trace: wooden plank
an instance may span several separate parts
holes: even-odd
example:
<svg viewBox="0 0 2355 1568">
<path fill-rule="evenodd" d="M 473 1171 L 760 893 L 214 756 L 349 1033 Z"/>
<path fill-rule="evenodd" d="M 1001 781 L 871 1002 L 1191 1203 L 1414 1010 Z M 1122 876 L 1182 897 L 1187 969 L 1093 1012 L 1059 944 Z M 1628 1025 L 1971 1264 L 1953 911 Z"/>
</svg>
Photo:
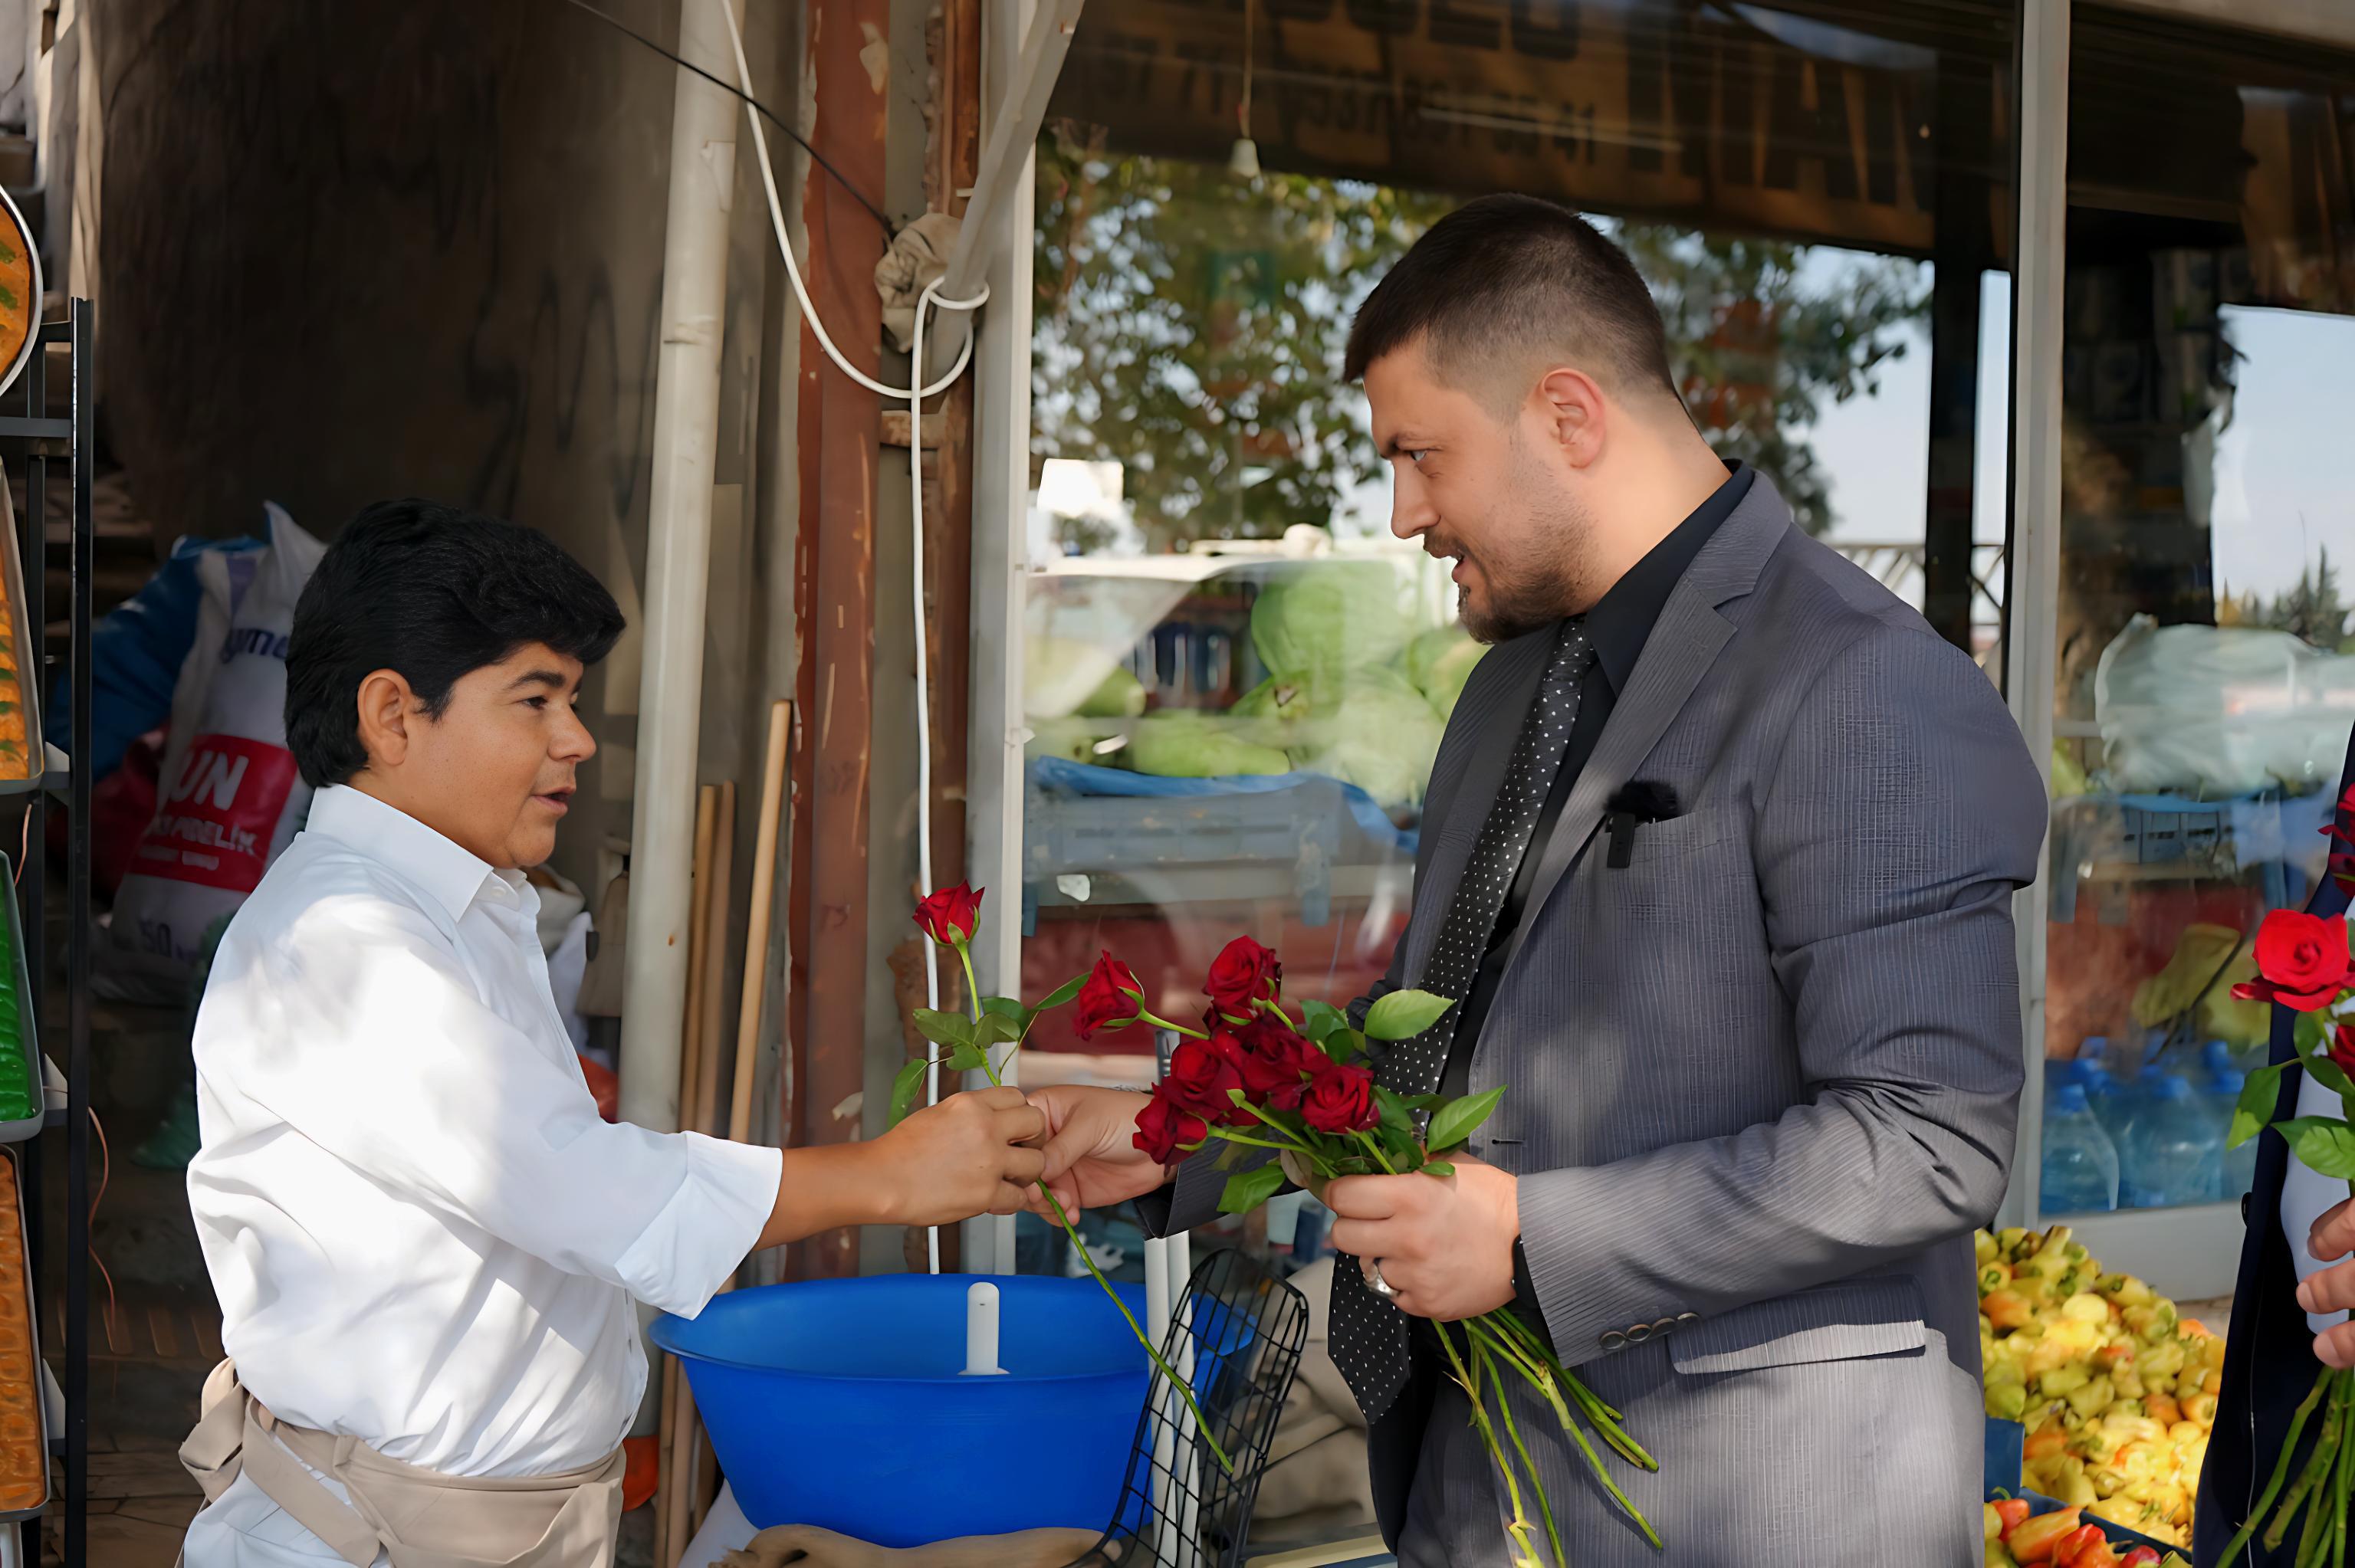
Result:
<svg viewBox="0 0 2355 1568">
<path fill-rule="evenodd" d="M 795 998 L 800 1012 L 799 1047 L 807 1065 L 798 1093 L 801 1143 L 847 1142 L 860 1136 L 866 1029 L 868 795 L 871 753 L 876 482 L 881 426 L 879 399 L 835 368 L 804 322 L 800 362 L 800 497 L 796 588 L 809 764 L 795 790 L 807 798 L 806 855 L 795 857 Z M 885 185 L 886 84 L 861 58 L 868 40 L 890 35 L 889 0 L 812 0 L 806 9 L 805 80 L 815 83 L 810 142 L 858 189 L 879 197 Z M 826 173 L 813 166 L 802 196 L 811 298 L 836 344 L 866 374 L 878 376 L 882 327 L 872 269 L 889 239 L 879 223 Z M 844 1277 L 858 1273 L 858 1234 L 841 1228 L 809 1238 L 794 1248 L 802 1277 Z"/>
</svg>

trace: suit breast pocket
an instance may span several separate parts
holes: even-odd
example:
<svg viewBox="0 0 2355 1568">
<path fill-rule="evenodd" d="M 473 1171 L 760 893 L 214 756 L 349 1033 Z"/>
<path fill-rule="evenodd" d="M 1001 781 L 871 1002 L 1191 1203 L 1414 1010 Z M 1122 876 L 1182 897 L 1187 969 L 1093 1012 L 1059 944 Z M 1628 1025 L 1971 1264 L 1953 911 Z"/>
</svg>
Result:
<svg viewBox="0 0 2355 1568">
<path fill-rule="evenodd" d="M 1671 1362 L 1678 1373 L 1702 1376 L 1818 1362 L 1923 1354 L 1929 1340 L 1919 1287 L 1913 1277 L 1893 1275 L 1851 1279 L 1742 1306 L 1676 1331 L 1669 1342 Z"/>
<path fill-rule="evenodd" d="M 1738 842 L 1746 823 L 1742 812 L 1722 807 L 1696 810 L 1675 817 L 1633 824 L 1625 867 L 1608 867 L 1613 872 L 1640 870 L 1678 862 L 1706 850 Z M 1603 847 L 1606 866 L 1609 857 L 1608 819 Z"/>
</svg>

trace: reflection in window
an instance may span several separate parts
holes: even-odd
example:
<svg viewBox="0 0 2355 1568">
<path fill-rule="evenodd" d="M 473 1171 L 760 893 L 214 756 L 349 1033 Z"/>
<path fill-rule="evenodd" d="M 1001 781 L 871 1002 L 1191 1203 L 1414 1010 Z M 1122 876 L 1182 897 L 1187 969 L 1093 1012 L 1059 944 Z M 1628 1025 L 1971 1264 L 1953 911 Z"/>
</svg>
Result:
<svg viewBox="0 0 2355 1568">
<path fill-rule="evenodd" d="M 2235 1199 L 2248 1186 L 2250 1150 L 2227 1154 L 2222 1137 L 2243 1073 L 2264 1056 L 2267 1012 L 2229 995 L 2254 969 L 2248 945 L 2265 909 L 2303 903 L 2324 868 L 2326 820 L 2355 716 L 2355 659 L 2339 573 L 2355 556 L 2355 519 L 2337 452 L 2351 412 L 2343 368 L 2355 343 L 2345 98 L 2317 79 L 2313 51 L 2225 52 L 2212 37 L 2088 16 L 2074 45 L 2063 369 L 2062 540 L 2047 1001 L 2048 1113 L 2042 1133 L 2045 1211 L 2179 1206 Z M 2086 1178 L 2106 1150 L 2111 1183 Z M 2134 60 L 2131 89 L 2110 69 Z"/>
<path fill-rule="evenodd" d="M 1023 909 L 1025 989 L 1043 992 L 1110 948 L 1134 968 L 1163 1017 L 1198 1015 L 1199 978 L 1226 938 L 1245 932 L 1281 950 L 1289 994 L 1344 1004 L 1380 978 L 1407 917 L 1425 776 L 1456 695 L 1482 652 L 1456 630 L 1447 567 L 1389 535 L 1390 487 L 1359 390 L 1340 376 L 1349 319 L 1369 291 L 1431 223 L 1471 195 L 1519 189 L 1587 210 L 1628 249 L 1660 299 L 1679 387 L 1711 444 L 1774 478 L 1805 526 L 1923 607 L 1941 631 L 1994 662 L 2001 575 L 2000 421 L 2004 306 L 1985 304 L 1984 279 L 2000 279 L 1998 74 L 2009 7 L 1952 0 L 1935 16 L 1891 19 L 1880 5 L 1692 7 L 1668 3 L 1460 9 L 1282 2 L 1242 8 L 1139 0 L 1083 21 L 1038 147 Z M 1025 1074 L 1137 1083 L 1154 1065 L 1050 1021 L 1033 1037 Z M 1313 1204 L 1270 1221 L 1305 1261 L 1322 1234 Z M 1987 408 L 1998 418 L 1996 483 L 1978 456 Z M 1055 1266 L 1037 1238 L 1025 1266 Z"/>
</svg>

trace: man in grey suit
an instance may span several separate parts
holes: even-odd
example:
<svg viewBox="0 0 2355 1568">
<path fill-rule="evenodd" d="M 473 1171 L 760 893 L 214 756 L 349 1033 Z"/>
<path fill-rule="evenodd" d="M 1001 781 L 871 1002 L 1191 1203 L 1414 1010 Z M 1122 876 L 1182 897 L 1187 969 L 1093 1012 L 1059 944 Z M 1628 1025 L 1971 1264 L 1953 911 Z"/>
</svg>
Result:
<svg viewBox="0 0 2355 1568">
<path fill-rule="evenodd" d="M 2010 898 L 2032 879 L 2047 809 L 2037 768 L 1986 675 L 1872 578 L 1796 529 L 1770 480 L 1720 461 L 1695 431 L 1670 377 L 1659 314 L 1628 259 L 1574 214 L 1527 197 L 1489 197 L 1437 223 L 1365 302 L 1348 348 L 1395 480 L 1393 531 L 1455 562 L 1465 626 L 1494 646 L 1462 693 L 1430 780 L 1412 915 L 1381 989 L 1420 985 L 1462 1000 L 1430 1034 L 1392 1049 L 1380 1070 L 1401 1092 L 1508 1090 L 1455 1175 L 1352 1178 L 1331 1187 L 1335 1248 L 1363 1262 L 1336 1271 L 1334 1352 L 1369 1417 L 1374 1490 L 1384 1534 L 1412 1568 L 1507 1562 L 1499 1492 L 1429 1328 L 1515 1303 L 1660 1462 L 1616 1478 L 1665 1539 L 1668 1563 L 1977 1563 L 1982 1445 L 1971 1230 L 1992 1217 L 2006 1185 L 2023 1062 Z M 1046 1089 L 1050 1182 L 1070 1202 L 1139 1201 L 1150 1223 L 1183 1229 L 1211 1213 L 1224 1176 L 1201 1156 L 1167 1173 L 1129 1146 L 1138 1097 L 1101 1089 Z M 1518 1411 L 1580 1565 L 1659 1562 L 1540 1406 Z"/>
</svg>

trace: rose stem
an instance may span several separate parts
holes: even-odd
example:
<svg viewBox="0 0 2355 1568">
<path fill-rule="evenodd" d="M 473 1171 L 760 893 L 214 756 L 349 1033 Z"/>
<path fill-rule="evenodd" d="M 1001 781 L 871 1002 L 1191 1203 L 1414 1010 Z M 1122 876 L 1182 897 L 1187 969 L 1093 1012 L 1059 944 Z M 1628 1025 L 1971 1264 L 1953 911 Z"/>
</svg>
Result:
<svg viewBox="0 0 2355 1568">
<path fill-rule="evenodd" d="M 2337 1451 L 2344 1417 L 2344 1387 L 2332 1388 L 2318 1443 L 2308 1463 L 2302 1468 L 2264 1536 L 2267 1551 L 2277 1551 L 2283 1543 L 2291 1521 Z"/>
<path fill-rule="evenodd" d="M 1179 1393 L 1196 1420 L 1198 1431 L 1229 1476 L 1234 1473 L 1232 1462 L 1219 1446 L 1189 1385 L 1170 1368 L 1148 1340 L 1130 1311 L 1094 1261 L 1064 1209 L 1043 1181 L 1038 1183 L 1092 1275 L 1121 1313 L 1155 1365 Z"/>
<path fill-rule="evenodd" d="M 1505 1388 L 1499 1383 L 1497 1390 L 1500 1417 L 1512 1444 L 1529 1475 L 1551 1551 L 1558 1568 L 1566 1568 L 1566 1559 L 1556 1522 L 1540 1477 L 1518 1432 Z M 1567 1420 L 1567 1412 L 1562 1411 L 1562 1419 Z"/>
<path fill-rule="evenodd" d="M 1470 1397 L 1472 1416 L 1487 1452 L 1505 1479 L 1514 1519 L 1507 1529 L 1530 1562 L 1534 1562 L 1534 1549 L 1528 1537 L 1529 1525 L 1518 1479 L 1506 1457 L 1485 1409 L 1481 1382 L 1456 1350 L 1444 1325 L 1433 1324 L 1457 1380 Z M 1473 1369 L 1481 1366 L 1479 1349 L 1473 1345 Z"/>
<path fill-rule="evenodd" d="M 1089 1271 L 1122 1315 L 1154 1365 L 1179 1393 L 1196 1420 L 1198 1432 L 1227 1474 L 1233 1475 L 1233 1464 L 1211 1434 L 1211 1428 L 1189 1385 L 1167 1364 L 1094 1260 L 1071 1219 L 1043 1180 L 1035 1184 L 1047 1198 L 1061 1227 Z M 1003 1086 L 997 1069 L 988 1060 L 985 1051 L 984 1070 L 994 1086 Z M 973 986 L 969 956 L 965 957 L 969 988 Z"/>
<path fill-rule="evenodd" d="M 2335 1382 L 2333 1372 L 2326 1368 L 2303 1403 L 2296 1409 L 2268 1484 L 2246 1521 L 2217 1561 L 2225 1563 L 2233 1563 L 2250 1542 L 2285 1486 L 2298 1439 L 2312 1414 Z"/>
</svg>

